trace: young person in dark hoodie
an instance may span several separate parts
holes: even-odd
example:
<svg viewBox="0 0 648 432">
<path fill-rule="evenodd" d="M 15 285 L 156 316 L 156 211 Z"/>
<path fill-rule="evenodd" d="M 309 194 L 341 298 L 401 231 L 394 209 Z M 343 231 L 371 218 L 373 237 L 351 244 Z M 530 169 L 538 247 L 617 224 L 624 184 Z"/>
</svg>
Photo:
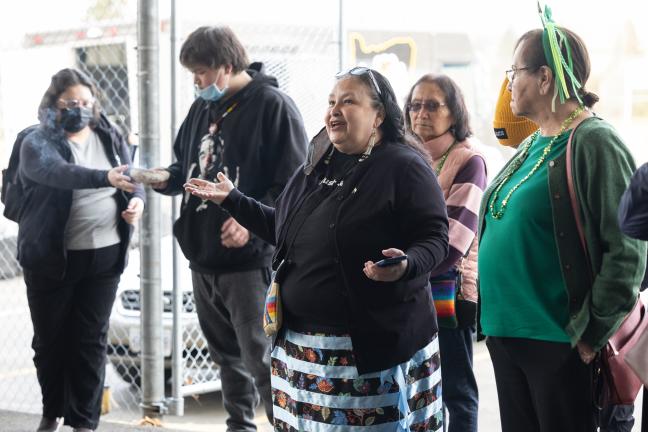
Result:
<svg viewBox="0 0 648 432">
<path fill-rule="evenodd" d="M 304 162 L 308 141 L 301 116 L 293 101 L 279 89 L 275 79 L 263 74 L 259 62 L 254 69 L 246 69 L 248 61 L 244 48 L 231 29 L 224 27 L 200 27 L 188 36 L 181 49 L 180 61 L 194 76 L 197 97 L 179 130 L 174 147 L 177 162 L 165 169 L 169 174 L 169 180 L 152 185 L 159 192 L 170 195 L 183 193 L 183 183 L 193 177 L 214 180 L 219 171 L 227 172 L 241 191 L 269 205 L 273 204 L 291 175 Z M 220 206 L 185 193 L 179 218 L 174 225 L 174 233 L 191 266 L 194 293 L 200 325 L 208 342 L 211 356 L 220 365 L 224 406 L 228 413 L 227 428 L 233 431 L 256 430 L 253 420 L 258 399 L 255 387 L 264 405 L 268 419 L 272 419 L 269 354 L 270 340 L 263 334 L 262 319 L 265 292 L 270 281 L 270 267 L 273 249 L 269 244 L 248 232 Z"/>
</svg>

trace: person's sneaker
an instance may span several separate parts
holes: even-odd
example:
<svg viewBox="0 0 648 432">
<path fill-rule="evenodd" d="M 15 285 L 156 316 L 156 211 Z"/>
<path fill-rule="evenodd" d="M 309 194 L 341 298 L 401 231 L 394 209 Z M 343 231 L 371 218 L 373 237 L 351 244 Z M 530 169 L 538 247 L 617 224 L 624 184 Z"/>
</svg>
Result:
<svg viewBox="0 0 648 432">
<path fill-rule="evenodd" d="M 59 419 L 55 418 L 53 419 L 42 416 L 38 428 L 36 432 L 54 432 L 58 431 L 60 425 L 59 423 Z"/>
</svg>

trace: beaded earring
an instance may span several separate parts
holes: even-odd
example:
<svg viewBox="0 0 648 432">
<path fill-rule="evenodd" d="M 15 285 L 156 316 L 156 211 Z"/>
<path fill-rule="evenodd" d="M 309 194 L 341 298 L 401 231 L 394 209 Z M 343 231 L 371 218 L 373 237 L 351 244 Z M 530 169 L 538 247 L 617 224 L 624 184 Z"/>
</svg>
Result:
<svg viewBox="0 0 648 432">
<path fill-rule="evenodd" d="M 377 129 L 373 128 L 367 149 L 365 151 L 359 159 L 359 163 L 363 161 L 369 157 L 375 144 L 376 136 L 376 130 Z"/>
</svg>

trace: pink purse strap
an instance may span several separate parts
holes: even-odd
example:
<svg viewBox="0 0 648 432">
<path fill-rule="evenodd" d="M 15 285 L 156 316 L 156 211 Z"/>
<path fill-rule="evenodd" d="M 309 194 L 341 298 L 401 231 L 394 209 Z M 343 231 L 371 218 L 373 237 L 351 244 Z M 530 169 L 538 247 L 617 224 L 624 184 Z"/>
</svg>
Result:
<svg viewBox="0 0 648 432">
<path fill-rule="evenodd" d="M 573 147 L 572 140 L 575 133 L 578 128 L 583 122 L 581 122 L 570 133 L 566 148 L 566 165 L 567 183 L 570 199 L 571 206 L 580 241 L 590 272 L 593 278 L 591 261 L 589 255 L 580 214 L 579 202 L 576 197 L 573 174 Z"/>
</svg>

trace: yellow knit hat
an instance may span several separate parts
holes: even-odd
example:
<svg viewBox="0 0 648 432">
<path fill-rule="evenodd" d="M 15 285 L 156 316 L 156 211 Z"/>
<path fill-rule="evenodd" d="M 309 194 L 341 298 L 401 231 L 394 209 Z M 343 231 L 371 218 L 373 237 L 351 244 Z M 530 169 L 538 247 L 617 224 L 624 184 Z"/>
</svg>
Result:
<svg viewBox="0 0 648 432">
<path fill-rule="evenodd" d="M 539 128 L 534 122 L 524 117 L 515 116 L 510 109 L 511 93 L 507 88 L 509 79 L 505 78 L 502 84 L 496 106 L 493 122 L 494 132 L 496 137 L 503 146 L 516 147 L 527 137 Z"/>
</svg>

